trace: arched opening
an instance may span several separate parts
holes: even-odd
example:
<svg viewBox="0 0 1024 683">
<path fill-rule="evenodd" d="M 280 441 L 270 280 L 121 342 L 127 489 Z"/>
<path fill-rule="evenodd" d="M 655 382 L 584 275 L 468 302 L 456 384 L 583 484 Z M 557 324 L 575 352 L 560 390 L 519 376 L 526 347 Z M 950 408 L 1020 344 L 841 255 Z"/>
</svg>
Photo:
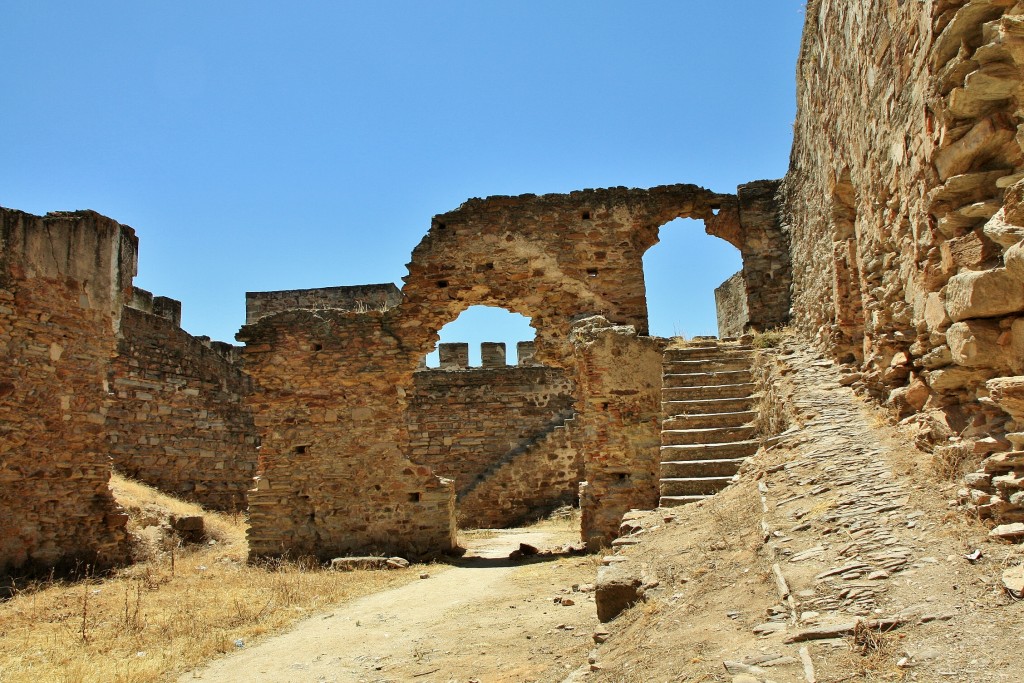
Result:
<svg viewBox="0 0 1024 683">
<path fill-rule="evenodd" d="M 719 311 L 716 305 L 716 289 L 726 285 L 728 280 L 742 269 L 742 259 L 739 251 L 725 240 L 706 234 L 701 220 L 678 218 L 661 227 L 659 243 L 645 253 L 643 259 L 650 332 L 652 336 L 672 337 L 719 336 Z M 721 312 L 727 316 L 733 314 L 728 306 Z M 741 297 L 743 306 L 745 311 L 745 297 Z"/>
<path fill-rule="evenodd" d="M 413 374 L 412 386 L 407 389 L 408 403 L 406 418 L 409 434 L 409 460 L 429 467 L 437 475 L 455 481 L 457 524 L 462 529 L 515 527 L 538 519 L 563 506 L 577 504 L 582 462 L 569 440 L 574 411 L 574 384 L 566 370 L 542 365 L 533 360 L 532 345 L 535 333 L 527 317 L 494 307 L 473 306 L 441 330 L 439 346 L 428 356 L 430 360 Z M 508 354 L 502 363 L 503 350 L 494 347 L 502 343 Z"/>
<path fill-rule="evenodd" d="M 533 343 L 537 332 L 530 326 L 531 318 L 497 307 L 477 305 L 467 309 L 460 314 L 457 319 L 445 325 L 439 332 L 439 342 L 426 357 L 425 363 L 428 368 L 436 368 L 440 366 L 440 357 L 439 346 L 449 344 L 468 344 L 468 367 L 478 367 L 484 365 L 482 349 L 484 344 L 504 344 L 507 364 L 517 365 L 517 346 L 522 343 Z"/>
</svg>

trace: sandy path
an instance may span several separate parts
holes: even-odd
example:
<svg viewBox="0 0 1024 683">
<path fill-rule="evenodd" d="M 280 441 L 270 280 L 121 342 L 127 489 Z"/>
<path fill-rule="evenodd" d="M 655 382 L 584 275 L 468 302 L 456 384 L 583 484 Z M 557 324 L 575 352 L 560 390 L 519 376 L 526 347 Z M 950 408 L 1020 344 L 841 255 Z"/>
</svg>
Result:
<svg viewBox="0 0 1024 683">
<path fill-rule="evenodd" d="M 263 681 L 284 682 L 431 681 L 560 680 L 570 668 L 577 666 L 591 644 L 589 635 L 596 619 L 589 595 L 574 593 L 575 606 L 558 606 L 551 599 L 575 583 L 593 581 L 593 562 L 588 558 L 556 558 L 543 562 L 517 564 L 503 561 L 522 541 L 543 548 L 574 540 L 571 532 L 543 530 L 513 530 L 471 542 L 467 555 L 455 567 L 426 567 L 429 578 L 342 605 L 333 611 L 305 620 L 286 633 L 223 658 L 202 669 L 180 676 L 179 683 L 202 681 L 223 683 Z M 534 634 L 546 636 L 531 643 Z"/>
</svg>

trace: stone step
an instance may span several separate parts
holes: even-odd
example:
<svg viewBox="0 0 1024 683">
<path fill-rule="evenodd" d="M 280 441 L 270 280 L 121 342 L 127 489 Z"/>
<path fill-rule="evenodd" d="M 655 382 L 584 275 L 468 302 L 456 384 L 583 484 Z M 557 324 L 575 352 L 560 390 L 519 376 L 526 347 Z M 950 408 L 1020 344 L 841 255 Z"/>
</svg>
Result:
<svg viewBox="0 0 1024 683">
<path fill-rule="evenodd" d="M 755 440 L 725 443 L 670 445 L 660 446 L 660 458 L 661 462 L 672 461 L 678 461 L 724 459 L 743 458 L 754 454 L 759 446 L 759 442 Z"/>
<path fill-rule="evenodd" d="M 662 388 L 679 387 L 718 386 L 725 385 L 751 383 L 753 374 L 748 370 L 733 370 L 705 373 L 685 373 L 663 374 Z"/>
<path fill-rule="evenodd" d="M 718 444 L 732 442 L 746 441 L 752 439 L 756 434 L 755 428 L 751 426 L 743 426 L 739 427 L 717 427 L 701 429 L 666 429 L 662 431 L 662 445 L 701 444 Z"/>
<path fill-rule="evenodd" d="M 756 411 L 746 410 L 745 411 L 679 414 L 664 418 L 662 427 L 669 430 L 682 429 L 698 429 L 722 427 L 737 427 L 749 425 L 756 419 L 757 415 Z"/>
<path fill-rule="evenodd" d="M 673 461 L 662 462 L 660 466 L 660 476 L 667 479 L 701 477 L 730 477 L 738 472 L 746 458 L 731 458 L 729 459 L 703 460 Z"/>
<path fill-rule="evenodd" d="M 667 418 L 676 416 L 700 414 L 704 415 L 720 413 L 730 413 L 750 410 L 754 404 L 754 397 L 739 397 L 741 398 L 681 400 L 663 400 L 662 407 L 662 414 Z"/>
<path fill-rule="evenodd" d="M 727 357 L 720 358 L 674 361 L 663 361 L 663 370 L 665 374 L 696 372 L 708 372 L 751 369 L 751 358 L 745 357 Z"/>
<path fill-rule="evenodd" d="M 670 401 L 699 400 L 730 398 L 743 398 L 753 396 L 756 386 L 752 383 L 739 383 L 737 384 L 727 384 L 715 386 L 669 387 L 662 388 L 662 401 Z"/>
<path fill-rule="evenodd" d="M 711 496 L 703 495 L 691 495 L 689 496 L 661 496 L 659 503 L 659 506 L 663 508 L 676 507 L 708 499 Z"/>
<path fill-rule="evenodd" d="M 705 477 L 660 479 L 660 488 L 662 496 L 711 495 L 727 487 L 733 481 L 731 476 L 725 477 Z"/>
<path fill-rule="evenodd" d="M 750 346 L 729 345 L 729 346 L 694 347 L 682 349 L 667 349 L 663 355 L 664 360 L 669 362 L 691 360 L 749 358 L 753 357 L 754 352 Z"/>
</svg>

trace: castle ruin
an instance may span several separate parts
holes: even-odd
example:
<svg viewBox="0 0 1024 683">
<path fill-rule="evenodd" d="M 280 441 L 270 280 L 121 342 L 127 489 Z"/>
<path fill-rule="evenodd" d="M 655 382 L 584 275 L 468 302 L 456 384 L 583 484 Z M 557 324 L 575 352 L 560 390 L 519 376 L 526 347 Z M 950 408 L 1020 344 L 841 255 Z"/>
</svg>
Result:
<svg viewBox="0 0 1024 683">
<path fill-rule="evenodd" d="M 752 182 L 724 195 L 691 184 L 475 199 L 435 218 L 413 253 L 403 287 L 376 285 L 248 294 L 241 348 L 193 337 L 179 328 L 180 304 L 132 288 L 138 244 L 133 230 L 90 211 L 33 216 L 8 208 L 0 213 L 0 444 L 0 568 L 115 563 L 125 558 L 127 534 L 107 486 L 111 464 L 158 486 L 219 509 L 249 509 L 251 554 L 327 557 L 366 550 L 425 557 L 454 549 L 456 520 L 469 525 L 512 524 L 577 495 L 583 512 L 582 536 L 593 548 L 611 541 L 626 510 L 657 506 L 663 340 L 649 336 L 642 259 L 665 223 L 680 217 L 702 219 L 707 232 L 738 247 L 744 268 L 716 291 L 721 333 L 726 337 L 785 326 L 846 366 L 846 382 L 892 408 L 928 449 L 961 449 L 986 458 L 961 495 L 980 514 L 1010 521 L 1024 519 L 1021 479 L 1024 422 L 1024 137 L 1020 136 L 1024 48 L 1024 3 L 1013 0 L 811 0 L 797 66 L 798 110 L 789 170 L 782 180 Z M 461 349 L 445 348 L 444 369 L 421 369 L 442 327 L 472 305 L 496 306 L 530 317 L 537 334 L 534 360 L 507 365 L 496 345 L 488 348 L 483 368 L 467 368 Z"/>
</svg>

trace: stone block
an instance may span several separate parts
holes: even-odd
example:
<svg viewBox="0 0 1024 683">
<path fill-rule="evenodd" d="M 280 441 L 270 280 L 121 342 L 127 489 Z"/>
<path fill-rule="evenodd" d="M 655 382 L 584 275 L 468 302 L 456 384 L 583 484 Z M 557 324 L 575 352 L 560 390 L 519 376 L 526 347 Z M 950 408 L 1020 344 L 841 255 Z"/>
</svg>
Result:
<svg viewBox="0 0 1024 683">
<path fill-rule="evenodd" d="M 595 592 L 595 597 L 598 618 L 602 623 L 610 621 L 627 609 L 643 599 L 642 587 L 644 583 L 638 568 L 629 563 L 622 562 L 600 567 L 598 571 Z"/>
<path fill-rule="evenodd" d="M 949 280 L 946 291 L 946 309 L 949 316 L 954 322 L 972 318 L 983 318 L 1001 316 L 1017 312 L 1024 311 L 1024 281 L 1010 274 L 1007 268 L 996 268 L 984 271 L 971 271 L 958 274 Z"/>
<path fill-rule="evenodd" d="M 982 319 L 956 322 L 947 329 L 946 336 L 953 360 L 957 365 L 969 367 L 986 367 L 1001 371 L 1009 371 L 1014 363 L 1013 349 L 1009 342 L 1011 336 L 1002 329 L 997 321 Z"/>
</svg>

